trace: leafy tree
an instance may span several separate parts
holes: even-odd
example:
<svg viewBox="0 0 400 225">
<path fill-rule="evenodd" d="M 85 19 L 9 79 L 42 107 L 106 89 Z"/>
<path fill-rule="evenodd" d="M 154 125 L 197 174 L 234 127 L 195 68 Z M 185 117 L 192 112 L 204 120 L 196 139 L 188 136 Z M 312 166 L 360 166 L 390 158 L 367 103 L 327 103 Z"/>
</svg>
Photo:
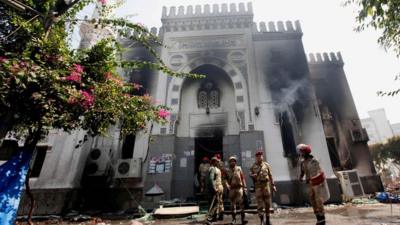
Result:
<svg viewBox="0 0 400 225">
<path fill-rule="evenodd" d="M 370 146 L 371 153 L 374 163 L 376 167 L 380 173 L 385 173 L 388 169 L 387 167 L 389 162 L 393 162 L 395 164 L 400 166 L 400 136 L 396 137 L 394 137 L 388 140 L 387 143 L 380 143 Z"/>
<path fill-rule="evenodd" d="M 359 25 L 356 28 L 357 31 L 362 31 L 370 27 L 377 30 L 381 31 L 382 35 L 379 37 L 378 42 L 386 49 L 393 49 L 397 56 L 400 56 L 400 0 L 346 0 L 345 3 L 347 5 L 353 4 L 358 6 L 357 15 L 356 19 Z M 400 93 L 400 89 L 390 91 L 379 91 L 377 95 L 386 96 L 392 96 L 396 95 Z M 400 75 L 395 76 L 395 80 L 400 80 Z"/>
<path fill-rule="evenodd" d="M 157 55 L 154 47 L 161 45 L 160 41 L 144 27 L 121 18 L 111 19 L 107 14 L 116 5 L 107 5 L 107 0 L 97 0 L 102 4 L 100 18 L 88 21 L 96 27 L 111 29 L 114 33 L 141 44 L 153 55 L 155 62 L 138 60 L 124 61 L 121 56 L 122 50 L 115 38 L 107 37 L 88 49 L 74 50 L 68 45 L 68 38 L 72 31 L 73 25 L 85 19 L 77 19 L 77 13 L 89 4 L 96 2 L 96 0 L 48 0 L 44 1 L 30 0 L 19 0 L 19 4 L 23 6 L 24 10 L 18 9 L 2 2 L 10 1 L 0 0 L 0 7 L 0 84 L 0 141 L 8 131 L 25 139 L 25 150 L 33 152 L 38 141 L 46 135 L 50 129 L 61 129 L 68 132 L 77 129 L 83 129 L 92 135 L 105 134 L 108 128 L 120 121 L 123 135 L 132 134 L 139 130 L 144 129 L 147 122 L 152 121 L 162 123 L 166 122 L 169 112 L 165 106 L 156 105 L 149 95 L 134 95 L 141 88 L 140 84 L 125 83 L 122 77 L 118 72 L 120 68 L 129 68 L 138 70 L 146 68 L 160 70 L 167 74 L 174 76 L 180 76 L 201 77 L 194 74 L 176 73 L 167 68 Z"/>
</svg>

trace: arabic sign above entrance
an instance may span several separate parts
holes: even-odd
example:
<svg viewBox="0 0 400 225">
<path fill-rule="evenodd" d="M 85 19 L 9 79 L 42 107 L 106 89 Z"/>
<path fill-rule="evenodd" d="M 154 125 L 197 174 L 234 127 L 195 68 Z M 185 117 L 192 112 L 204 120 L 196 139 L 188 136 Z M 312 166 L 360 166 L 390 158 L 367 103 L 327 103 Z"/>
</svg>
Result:
<svg viewBox="0 0 400 225">
<path fill-rule="evenodd" d="M 245 47 L 244 44 L 244 40 L 242 36 L 233 36 L 235 37 L 229 36 L 215 36 L 213 37 L 204 37 L 186 38 L 184 39 L 178 38 L 171 40 L 171 44 L 169 46 L 174 50 L 187 50 L 208 49 L 213 49 L 220 48 L 218 49 Z"/>
</svg>

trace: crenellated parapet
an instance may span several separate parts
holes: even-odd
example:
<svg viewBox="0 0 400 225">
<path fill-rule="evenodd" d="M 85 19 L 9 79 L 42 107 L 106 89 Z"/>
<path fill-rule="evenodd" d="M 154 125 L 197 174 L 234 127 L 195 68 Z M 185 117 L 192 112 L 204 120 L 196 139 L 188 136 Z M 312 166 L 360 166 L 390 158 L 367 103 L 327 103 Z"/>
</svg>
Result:
<svg viewBox="0 0 400 225">
<path fill-rule="evenodd" d="M 168 8 L 163 6 L 162 19 L 163 27 L 166 32 L 192 31 L 201 30 L 226 29 L 250 28 L 253 21 L 253 13 L 252 4 L 250 1 L 247 5 L 243 3 L 235 4 L 236 3 L 219 5 L 217 4 L 211 5 L 207 4 L 202 6 L 200 5 L 183 7 L 185 6 L 173 7 Z"/>
<path fill-rule="evenodd" d="M 219 4 L 213 4 L 212 6 L 208 4 L 204 5 L 198 5 L 194 6 L 190 5 L 185 7 L 181 6 L 177 7 L 173 6 L 168 9 L 167 7 L 163 7 L 162 15 L 162 19 L 167 19 L 188 18 L 199 17 L 222 16 L 226 16 L 249 15 L 253 16 L 252 2 L 248 2 L 246 7 L 244 3 L 234 4 L 236 3 L 217 5 Z"/>
<path fill-rule="evenodd" d="M 273 22 L 267 22 L 269 23 L 263 22 L 258 23 L 260 24 L 254 23 L 253 24 L 253 33 L 257 33 L 274 32 L 283 32 L 287 33 L 298 32 L 302 32 L 301 26 L 299 21 L 298 20 L 293 23 L 292 21 L 288 21 L 284 22 L 283 21 Z"/>
<path fill-rule="evenodd" d="M 328 53 L 324 52 L 326 53 L 310 53 L 308 57 L 308 61 L 309 65 L 313 66 L 314 64 L 315 66 L 322 65 L 332 65 L 343 66 L 344 64 L 342 57 L 340 52 L 335 53 L 331 52 L 332 53 Z"/>
<path fill-rule="evenodd" d="M 260 22 L 259 24 L 255 23 L 253 23 L 252 28 L 253 36 L 253 40 L 258 41 L 263 40 L 276 39 L 299 38 L 301 38 L 303 33 L 302 32 L 301 26 L 299 21 L 295 21 L 294 23 L 291 21 L 282 22 L 284 21 L 279 21 L 277 22 Z"/>
</svg>

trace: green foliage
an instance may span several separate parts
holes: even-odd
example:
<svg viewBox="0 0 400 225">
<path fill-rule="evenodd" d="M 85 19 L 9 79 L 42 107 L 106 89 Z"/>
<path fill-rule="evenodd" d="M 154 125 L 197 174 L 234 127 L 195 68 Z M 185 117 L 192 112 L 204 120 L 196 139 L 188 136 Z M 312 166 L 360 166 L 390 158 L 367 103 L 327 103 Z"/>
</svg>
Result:
<svg viewBox="0 0 400 225">
<path fill-rule="evenodd" d="M 357 21 L 360 23 L 356 30 L 361 31 L 369 27 L 382 31 L 382 35 L 377 41 L 386 48 L 392 48 L 400 57 L 400 12 L 400 0 L 348 0 L 346 4 L 355 4 L 359 6 L 359 10 L 357 12 Z"/>
<path fill-rule="evenodd" d="M 118 68 L 129 68 L 139 70 L 146 68 L 158 70 L 173 76 L 179 76 L 202 77 L 196 74 L 178 73 L 170 70 L 158 56 L 154 48 L 161 45 L 160 40 L 141 25 L 132 23 L 123 19 L 112 19 L 108 17 L 108 12 L 115 6 L 102 4 L 101 18 L 89 21 L 96 27 L 110 29 L 121 36 L 132 40 L 145 47 L 155 58 L 157 62 L 141 61 L 121 61 L 122 49 L 114 38 L 107 37 L 88 49 L 72 50 L 68 45 L 68 37 L 71 31 L 66 27 L 77 22 L 76 14 L 88 4 L 95 2 L 95 0 L 71 0 L 68 4 L 63 0 L 34 1 L 30 0 L 19 0 L 31 8 L 24 12 L 20 12 L 6 5 L 0 5 L 4 10 L 0 16 L 1 20 L 0 26 L 8 29 L 0 34 L 2 44 L 0 50 L 0 121 L 6 120 L 9 125 L 6 130 L 31 138 L 43 136 L 51 129 L 62 129 L 66 131 L 71 131 L 75 129 L 86 129 L 91 135 L 105 134 L 109 127 L 120 122 L 122 134 L 131 134 L 144 128 L 149 121 L 165 123 L 169 113 L 165 106 L 157 105 L 149 95 L 139 96 L 133 94 L 141 85 L 126 83 L 118 73 Z"/>
<path fill-rule="evenodd" d="M 400 0 L 346 0 L 344 5 L 354 4 L 358 6 L 357 15 L 356 19 L 359 25 L 356 28 L 357 31 L 362 31 L 370 27 L 377 30 L 381 31 L 382 35 L 378 38 L 378 42 L 386 49 L 392 49 L 396 53 L 399 58 L 400 54 Z M 400 89 L 389 91 L 379 91 L 377 94 L 380 96 L 394 96 L 400 94 Z M 398 76 L 396 76 L 395 80 L 398 80 Z"/>
<path fill-rule="evenodd" d="M 378 170 L 382 171 L 386 169 L 385 167 L 389 161 L 393 160 L 394 164 L 400 165 L 400 136 L 396 137 L 394 137 L 388 140 L 388 142 L 383 144 L 381 143 L 370 146 L 371 153 L 375 164 Z"/>
</svg>

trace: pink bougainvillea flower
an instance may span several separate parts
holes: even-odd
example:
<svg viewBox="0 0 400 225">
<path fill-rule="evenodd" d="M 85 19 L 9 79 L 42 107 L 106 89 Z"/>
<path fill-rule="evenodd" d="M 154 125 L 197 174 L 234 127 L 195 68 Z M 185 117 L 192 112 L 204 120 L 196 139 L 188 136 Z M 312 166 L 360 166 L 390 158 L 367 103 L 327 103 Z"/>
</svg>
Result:
<svg viewBox="0 0 400 225">
<path fill-rule="evenodd" d="M 74 67 L 74 71 L 81 74 L 82 72 L 83 74 L 83 66 L 82 66 L 78 64 L 73 64 Z"/>
<path fill-rule="evenodd" d="M 104 78 L 107 80 L 111 79 L 113 76 L 111 72 L 108 72 L 104 74 Z"/>
<path fill-rule="evenodd" d="M 83 97 L 83 102 L 82 100 L 81 104 L 85 109 L 91 108 L 89 107 L 93 106 L 94 102 L 94 98 L 89 92 L 85 91 L 81 91 L 81 93 Z"/>
<path fill-rule="evenodd" d="M 107 0 L 99 0 L 97 1 L 104 5 L 107 4 Z"/>
<path fill-rule="evenodd" d="M 142 87 L 143 86 L 137 83 L 133 83 L 133 85 L 132 83 L 133 89 L 138 90 L 140 90 Z"/>
<path fill-rule="evenodd" d="M 2 56 L 0 56 L 0 63 L 5 63 L 8 59 L 6 57 Z"/>
<path fill-rule="evenodd" d="M 170 114 L 170 112 L 168 110 L 164 109 L 160 109 L 158 112 L 158 116 L 163 119 L 166 119 Z"/>
<path fill-rule="evenodd" d="M 66 77 L 66 80 L 69 81 L 77 82 L 77 83 L 81 82 L 81 74 L 75 71 L 73 71 L 70 75 Z"/>
</svg>

